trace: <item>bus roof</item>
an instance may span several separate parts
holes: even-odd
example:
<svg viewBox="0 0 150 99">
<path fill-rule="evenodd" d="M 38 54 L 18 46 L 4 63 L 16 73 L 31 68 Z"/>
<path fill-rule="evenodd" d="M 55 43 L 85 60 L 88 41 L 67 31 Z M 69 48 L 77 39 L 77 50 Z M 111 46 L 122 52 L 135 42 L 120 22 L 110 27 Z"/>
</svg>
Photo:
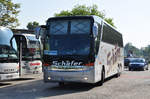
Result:
<svg viewBox="0 0 150 99">
<path fill-rule="evenodd" d="M 4 31 L 2 32 L 6 31 L 13 32 L 8 28 L 0 26 L 0 30 L 1 32 Z"/>
<path fill-rule="evenodd" d="M 23 36 L 27 39 L 35 41 L 39 40 L 37 38 L 36 40 L 35 34 L 30 34 L 22 33 L 13 34 L 16 36 Z"/>
<path fill-rule="evenodd" d="M 17 35 L 28 36 L 35 36 L 35 34 L 22 33 L 17 33 L 13 35 Z"/>
<path fill-rule="evenodd" d="M 52 17 L 47 20 L 48 21 L 54 19 L 66 19 L 79 18 L 93 18 L 93 16 L 91 14 L 90 16 L 88 15 L 86 16 L 62 16 Z"/>
</svg>

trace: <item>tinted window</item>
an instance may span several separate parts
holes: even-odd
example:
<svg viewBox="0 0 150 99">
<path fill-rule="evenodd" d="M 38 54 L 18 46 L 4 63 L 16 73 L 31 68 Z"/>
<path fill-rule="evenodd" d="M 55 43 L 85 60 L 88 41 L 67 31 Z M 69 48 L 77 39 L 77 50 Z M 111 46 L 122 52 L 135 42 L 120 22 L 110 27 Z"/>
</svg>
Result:
<svg viewBox="0 0 150 99">
<path fill-rule="evenodd" d="M 27 39 L 34 41 L 36 41 L 38 40 L 34 37 L 36 36 L 27 36 Z"/>
<path fill-rule="evenodd" d="M 71 29 L 70 33 L 73 34 L 89 34 L 90 32 L 90 28 L 91 30 L 90 25 L 90 20 L 88 19 L 78 19 L 74 20 L 71 20 Z"/>
<path fill-rule="evenodd" d="M 55 37 L 57 36 L 53 37 L 52 35 L 51 37 L 48 41 L 48 43 L 47 41 L 49 47 L 47 48 L 50 48 L 46 50 L 51 50 L 48 52 L 53 53 L 56 55 L 88 55 L 90 51 L 90 38 L 87 36 L 82 35 L 84 36 L 82 36 L 59 36 Z M 47 44 L 46 45 L 47 47 Z"/>
<path fill-rule="evenodd" d="M 118 32 L 105 23 L 104 22 L 103 31 L 103 36 L 102 40 L 107 43 L 120 46 L 121 47 L 123 47 L 123 44 L 122 35 Z"/>
<path fill-rule="evenodd" d="M 76 19 L 64 20 L 60 19 L 58 20 L 53 20 L 49 22 L 50 26 L 49 31 L 50 31 L 50 35 L 59 35 L 74 34 L 90 34 L 91 27 L 91 23 L 90 19 Z"/>
<path fill-rule="evenodd" d="M 50 33 L 53 34 L 58 35 L 59 34 L 63 34 L 61 35 L 66 34 L 67 34 L 68 28 L 68 21 L 66 20 L 53 20 L 55 21 L 51 21 L 50 24 Z"/>
</svg>

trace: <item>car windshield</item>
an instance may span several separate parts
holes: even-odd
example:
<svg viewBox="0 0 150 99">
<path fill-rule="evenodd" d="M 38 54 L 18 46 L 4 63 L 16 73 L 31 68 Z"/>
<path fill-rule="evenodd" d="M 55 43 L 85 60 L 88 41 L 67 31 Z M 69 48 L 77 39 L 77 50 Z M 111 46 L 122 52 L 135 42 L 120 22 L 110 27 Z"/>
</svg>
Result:
<svg viewBox="0 0 150 99">
<path fill-rule="evenodd" d="M 143 59 L 132 59 L 131 62 L 135 62 L 144 63 L 146 61 Z"/>
</svg>

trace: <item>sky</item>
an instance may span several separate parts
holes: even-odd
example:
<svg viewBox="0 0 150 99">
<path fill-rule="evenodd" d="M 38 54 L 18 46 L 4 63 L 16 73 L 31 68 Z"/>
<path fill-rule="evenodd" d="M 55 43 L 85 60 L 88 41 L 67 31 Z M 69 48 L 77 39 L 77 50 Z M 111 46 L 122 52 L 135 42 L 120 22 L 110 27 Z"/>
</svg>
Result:
<svg viewBox="0 0 150 99">
<path fill-rule="evenodd" d="M 150 0 L 13 0 L 14 3 L 20 3 L 21 5 L 21 9 L 20 7 L 21 12 L 20 12 L 18 17 L 19 19 L 20 26 L 16 28 L 21 28 L 25 29 L 29 21 L 30 22 L 36 21 L 40 23 L 40 25 L 44 25 L 46 21 L 49 17 L 54 17 L 52 16 L 56 13 L 58 13 L 63 10 L 71 10 L 76 4 L 82 5 L 84 4 L 88 6 L 93 6 L 91 5 L 95 4 L 98 6 L 98 10 L 100 11 L 104 11 L 107 18 L 113 18 L 114 23 L 118 30 L 123 34 L 124 44 L 124 45 L 129 42 L 131 43 L 138 48 L 145 47 L 148 45 L 150 45 L 150 20 L 150 8 L 149 3 L 150 5 Z"/>
</svg>

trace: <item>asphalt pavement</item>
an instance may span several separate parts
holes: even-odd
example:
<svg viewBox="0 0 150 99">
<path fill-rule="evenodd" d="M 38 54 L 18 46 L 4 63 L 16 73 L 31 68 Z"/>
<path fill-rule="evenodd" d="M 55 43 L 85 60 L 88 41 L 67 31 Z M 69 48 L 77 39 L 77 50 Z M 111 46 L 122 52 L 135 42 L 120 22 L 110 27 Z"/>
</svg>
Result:
<svg viewBox="0 0 150 99">
<path fill-rule="evenodd" d="M 150 70 L 146 71 L 129 71 L 126 69 L 119 78 L 112 77 L 106 80 L 103 86 L 95 86 L 91 84 L 73 83 L 66 83 L 63 87 L 59 87 L 58 84 L 59 83 L 44 83 L 42 79 L 42 74 L 34 75 L 34 77 L 29 75 L 23 78 L 31 78 L 29 79 L 24 79 L 16 81 L 9 81 L 10 85 L 0 85 L 0 95 L 1 99 L 150 99 Z"/>
</svg>

